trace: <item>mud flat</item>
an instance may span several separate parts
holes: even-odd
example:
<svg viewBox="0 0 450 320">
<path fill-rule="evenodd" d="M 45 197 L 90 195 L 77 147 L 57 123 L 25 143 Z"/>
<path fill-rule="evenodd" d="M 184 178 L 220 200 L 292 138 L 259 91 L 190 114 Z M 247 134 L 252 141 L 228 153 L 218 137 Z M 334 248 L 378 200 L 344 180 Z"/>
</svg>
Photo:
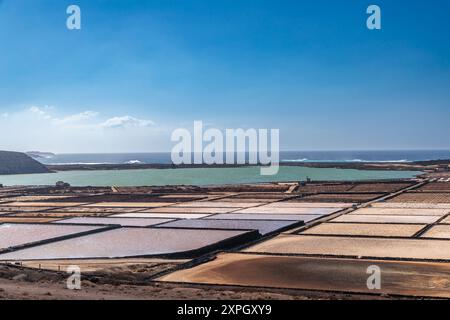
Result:
<svg viewBox="0 0 450 320">
<path fill-rule="evenodd" d="M 362 202 L 366 202 L 374 200 L 382 197 L 386 195 L 386 193 L 338 193 L 334 194 L 324 193 L 318 193 L 320 194 L 307 195 L 303 197 L 290 200 L 293 202 L 355 202 L 353 203 Z"/>
<path fill-rule="evenodd" d="M 421 216 L 437 216 L 441 217 L 449 213 L 450 213 L 450 208 L 448 209 L 421 208 L 380 208 L 362 208 L 357 210 L 350 213 L 352 215 L 385 215 L 392 216 L 396 215 L 405 216 L 416 216 L 414 215 Z"/>
<path fill-rule="evenodd" d="M 400 202 L 423 203 L 441 204 L 440 203 L 446 204 L 450 204 L 450 192 L 441 193 L 443 192 L 436 193 L 424 192 L 409 192 L 401 194 L 397 197 L 392 198 L 389 202 Z"/>
<path fill-rule="evenodd" d="M 289 214 L 302 215 L 328 215 L 339 211 L 343 208 L 299 208 L 301 207 L 293 208 L 292 207 L 286 208 L 287 207 L 281 208 L 275 208 L 272 206 L 260 206 L 255 208 L 251 208 L 234 211 L 234 213 L 243 214 L 280 214 L 285 215 Z"/>
<path fill-rule="evenodd" d="M 367 268 L 375 263 L 383 269 L 383 285 L 382 294 L 401 295 L 416 297 L 450 297 L 448 273 L 450 272 L 450 264 L 406 262 L 385 262 L 366 260 L 333 259 L 243 254 L 223 254 L 218 256 L 216 260 L 193 268 L 176 272 L 159 278 L 160 282 L 195 283 L 210 285 L 244 286 L 266 288 L 284 288 L 310 290 L 362 293 L 374 293 L 367 286 Z"/>
<path fill-rule="evenodd" d="M 430 224 L 438 221 L 440 217 L 439 216 L 435 216 L 403 215 L 361 215 L 351 215 L 347 215 L 341 216 L 335 219 L 331 220 L 331 222 L 340 222 L 367 223 L 390 223 L 419 224 Z"/>
<path fill-rule="evenodd" d="M 349 257 L 359 257 L 389 259 L 424 260 L 445 261 L 450 262 L 450 242 L 442 240 L 404 239 L 371 238 L 351 237 L 338 237 L 328 236 L 328 237 L 293 235 L 283 235 L 276 238 L 244 250 L 243 252 L 272 254 L 307 255 Z"/>
<path fill-rule="evenodd" d="M 303 232 L 301 233 L 305 235 L 329 235 L 366 236 L 393 237 L 411 237 L 426 227 L 426 224 L 411 225 L 389 224 L 365 224 L 361 223 L 357 224 L 353 223 L 331 224 L 333 223 L 324 223 Z"/>
<path fill-rule="evenodd" d="M 441 239 L 445 239 L 450 240 L 450 225 L 437 225 L 435 226 L 434 226 L 422 235 L 422 237 L 429 238 Z"/>
</svg>

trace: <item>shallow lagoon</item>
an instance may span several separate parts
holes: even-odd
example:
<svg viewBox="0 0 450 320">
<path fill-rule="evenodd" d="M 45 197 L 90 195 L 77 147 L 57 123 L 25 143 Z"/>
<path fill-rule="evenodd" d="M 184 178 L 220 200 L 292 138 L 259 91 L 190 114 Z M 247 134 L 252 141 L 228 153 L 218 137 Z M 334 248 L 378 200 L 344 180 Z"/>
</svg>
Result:
<svg viewBox="0 0 450 320">
<path fill-rule="evenodd" d="M 0 176 L 0 183 L 6 186 L 21 185 L 53 185 L 58 181 L 63 181 L 69 183 L 73 186 L 139 186 L 186 185 L 203 185 L 269 182 L 294 181 L 304 181 L 308 177 L 315 181 L 331 180 L 335 181 L 350 180 L 365 180 L 388 179 L 411 178 L 421 173 L 416 171 L 380 171 L 326 168 L 286 167 L 280 167 L 279 174 L 272 176 L 260 176 L 260 167 L 244 167 L 242 168 L 206 168 L 184 169 L 156 169 L 120 170 L 69 171 L 46 174 L 33 174 Z"/>
</svg>

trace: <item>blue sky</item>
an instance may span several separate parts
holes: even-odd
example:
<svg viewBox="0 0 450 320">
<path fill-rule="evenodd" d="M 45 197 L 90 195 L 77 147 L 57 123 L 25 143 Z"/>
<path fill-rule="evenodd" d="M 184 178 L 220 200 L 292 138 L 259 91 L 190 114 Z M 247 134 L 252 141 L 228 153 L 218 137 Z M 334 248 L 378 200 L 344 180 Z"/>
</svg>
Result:
<svg viewBox="0 0 450 320">
<path fill-rule="evenodd" d="M 191 127 L 194 120 L 201 120 L 216 128 L 279 128 L 282 150 L 426 149 L 450 147 L 450 2 L 442 0 L 428 1 L 373 1 L 227 0 L 0 0 L 0 149 L 23 150 L 35 149 L 58 152 L 104 152 L 167 151 L 171 149 L 170 134 L 177 127 Z M 380 5 L 382 12 L 382 30 L 372 32 L 366 28 L 366 8 L 371 4 Z M 80 5 L 82 13 L 82 30 L 70 31 L 66 28 L 66 8 L 72 4 Z"/>
</svg>

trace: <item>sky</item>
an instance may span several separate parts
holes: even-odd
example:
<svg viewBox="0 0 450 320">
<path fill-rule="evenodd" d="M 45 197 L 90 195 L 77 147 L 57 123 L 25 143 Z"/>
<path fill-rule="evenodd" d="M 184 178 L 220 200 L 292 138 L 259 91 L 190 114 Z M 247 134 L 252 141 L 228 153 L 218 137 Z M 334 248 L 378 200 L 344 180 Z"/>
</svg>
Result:
<svg viewBox="0 0 450 320">
<path fill-rule="evenodd" d="M 169 137 L 176 128 L 192 128 L 194 121 L 200 120 L 212 128 L 251 128 L 280 129 L 281 150 L 371 150 L 404 149 L 449 149 L 450 132 L 450 2 L 446 0 L 347 1 L 254 0 L 0 0 L 0 149 L 23 151 L 35 150 L 59 153 L 102 152 L 150 152 L 169 151 L 174 146 Z M 368 30 L 366 7 L 376 3 L 381 9 L 382 30 Z M 81 8 L 81 30 L 68 30 L 66 8 L 73 3 Z"/>
</svg>

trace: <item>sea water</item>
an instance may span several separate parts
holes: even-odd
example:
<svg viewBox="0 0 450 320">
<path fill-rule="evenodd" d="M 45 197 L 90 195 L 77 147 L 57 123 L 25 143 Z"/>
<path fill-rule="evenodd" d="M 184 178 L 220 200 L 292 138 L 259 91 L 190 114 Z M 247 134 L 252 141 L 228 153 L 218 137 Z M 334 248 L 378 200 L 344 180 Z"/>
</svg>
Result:
<svg viewBox="0 0 450 320">
<path fill-rule="evenodd" d="M 6 186 L 23 185 L 53 185 L 58 181 L 63 181 L 69 183 L 73 186 L 153 186 L 175 185 L 208 185 L 290 181 L 305 181 L 308 177 L 314 181 L 322 181 L 365 180 L 411 178 L 421 173 L 414 171 L 394 171 L 362 170 L 326 168 L 290 167 L 280 167 L 279 174 L 272 176 L 260 176 L 259 167 L 242 167 L 238 168 L 207 168 L 173 169 L 153 169 L 119 170 L 71 171 L 64 171 L 48 174 L 0 175 L 0 183 Z"/>
</svg>

